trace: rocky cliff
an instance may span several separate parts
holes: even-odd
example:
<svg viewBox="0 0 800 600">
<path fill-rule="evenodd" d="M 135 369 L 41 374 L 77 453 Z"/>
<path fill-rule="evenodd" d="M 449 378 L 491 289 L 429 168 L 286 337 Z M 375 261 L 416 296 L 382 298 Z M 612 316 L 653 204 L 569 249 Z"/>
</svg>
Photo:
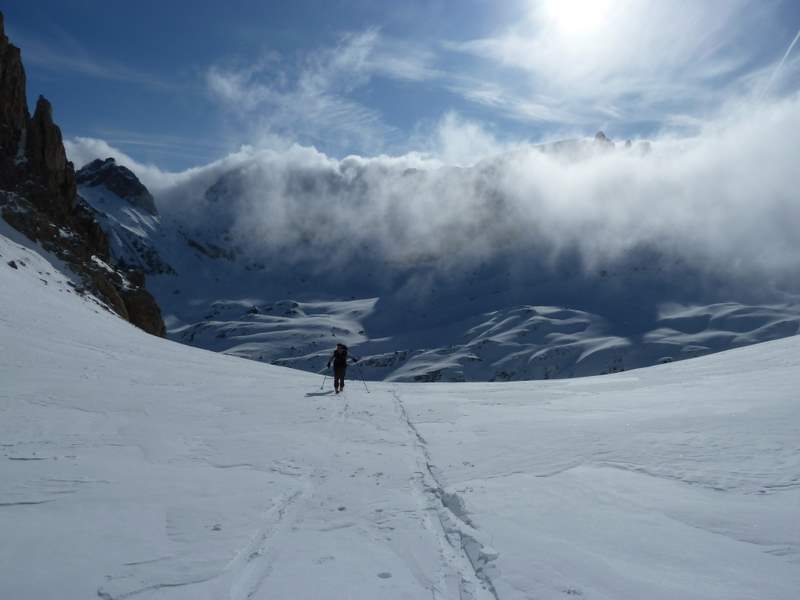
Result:
<svg viewBox="0 0 800 600">
<path fill-rule="evenodd" d="M 175 274 L 174 269 L 162 259 L 156 247 L 156 240 L 161 237 L 162 223 L 152 195 L 131 170 L 116 163 L 114 158 L 94 160 L 76 172 L 79 197 L 94 210 L 95 218 L 109 238 L 111 255 L 118 265 L 139 270 L 149 276 L 161 274 Z"/>
<path fill-rule="evenodd" d="M 130 204 L 134 207 L 154 216 L 158 214 L 154 200 L 148 189 L 141 183 L 134 173 L 124 166 L 117 164 L 114 158 L 108 158 L 104 160 L 97 159 L 86 165 L 77 172 L 77 181 L 78 185 L 91 188 L 103 186 L 109 191 Z"/>
<path fill-rule="evenodd" d="M 60 129 L 54 122 L 52 105 L 40 95 L 32 118 L 28 110 L 25 73 L 19 48 L 11 44 L 4 32 L 4 19 L 0 12 L 0 214 L 13 227 L 65 262 L 77 276 L 82 289 L 97 296 L 112 310 L 135 325 L 153 334 L 163 336 L 165 328 L 158 305 L 144 287 L 144 275 L 140 272 L 124 269 L 115 264 L 110 254 L 108 238 L 98 223 L 93 210 L 78 197 L 76 178 L 72 163 L 67 160 Z"/>
</svg>

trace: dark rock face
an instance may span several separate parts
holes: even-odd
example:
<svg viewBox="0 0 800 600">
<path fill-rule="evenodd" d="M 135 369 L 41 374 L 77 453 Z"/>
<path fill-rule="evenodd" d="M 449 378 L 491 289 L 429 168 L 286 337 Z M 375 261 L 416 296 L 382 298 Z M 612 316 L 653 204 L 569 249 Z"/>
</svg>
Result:
<svg viewBox="0 0 800 600">
<path fill-rule="evenodd" d="M 596 134 L 594 139 L 596 144 L 602 147 L 608 147 L 613 148 L 614 144 L 606 135 L 603 131 L 598 131 Z"/>
<path fill-rule="evenodd" d="M 152 296 L 142 287 L 123 290 L 122 297 L 128 316 L 128 320 L 141 329 L 162 337 L 166 336 L 166 328 L 159 308 L 153 300 Z"/>
<path fill-rule="evenodd" d="M 51 104 L 43 96 L 39 96 L 34 114 L 29 124 L 26 152 L 30 171 L 52 196 L 64 201 L 45 208 L 52 210 L 63 210 L 67 212 L 73 210 L 77 202 L 75 175 L 72 163 L 67 160 L 60 129 L 53 121 Z"/>
<path fill-rule="evenodd" d="M 135 207 L 152 215 L 158 214 L 153 197 L 147 189 L 129 169 L 121 165 L 117 165 L 113 158 L 108 158 L 104 160 L 97 159 L 86 165 L 77 172 L 77 183 L 82 186 L 94 187 L 104 185 L 109 191 L 126 200 Z"/>
<path fill-rule="evenodd" d="M 149 191 L 129 169 L 116 163 L 115 159 L 94 160 L 76 172 L 79 196 L 94 209 L 95 217 L 111 241 L 111 254 L 119 266 L 143 271 L 146 275 L 163 274 L 175 274 L 175 270 L 161 257 L 147 234 L 138 231 L 138 226 L 133 228 L 126 227 L 125 218 L 135 219 L 129 211 L 125 211 L 125 217 L 115 212 L 117 208 L 124 208 L 126 203 L 132 207 L 137 215 L 159 217 L 153 198 Z M 144 287 L 144 282 L 133 284 L 137 287 Z"/>
<path fill-rule="evenodd" d="M 0 89 L 2 93 L 0 97 L 0 178 L 4 181 L 12 177 L 19 160 L 24 160 L 24 151 L 26 130 L 29 119 L 26 96 L 26 80 L 19 49 L 10 43 L 4 32 L 4 25 L 2 13 L 0 13 Z"/>
<path fill-rule="evenodd" d="M 109 309 L 150 333 L 163 336 L 165 329 L 158 305 L 144 287 L 144 274 L 115 266 L 110 255 L 108 238 L 96 220 L 93 211 L 79 198 L 73 164 L 67 160 L 60 130 L 53 120 L 52 105 L 40 96 L 32 119 L 27 108 L 25 74 L 19 49 L 11 44 L 5 34 L 3 16 L 0 12 L 0 214 L 13 227 L 65 262 L 82 280 L 84 288 L 105 302 Z"/>
</svg>

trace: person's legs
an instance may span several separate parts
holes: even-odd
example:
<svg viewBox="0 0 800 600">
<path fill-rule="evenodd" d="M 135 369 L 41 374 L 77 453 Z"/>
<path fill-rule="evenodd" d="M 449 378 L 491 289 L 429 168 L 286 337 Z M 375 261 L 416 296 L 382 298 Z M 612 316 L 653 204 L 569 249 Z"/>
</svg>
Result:
<svg viewBox="0 0 800 600">
<path fill-rule="evenodd" d="M 334 387 L 337 392 L 344 388 L 344 379 L 345 369 L 341 368 L 334 368 Z"/>
</svg>

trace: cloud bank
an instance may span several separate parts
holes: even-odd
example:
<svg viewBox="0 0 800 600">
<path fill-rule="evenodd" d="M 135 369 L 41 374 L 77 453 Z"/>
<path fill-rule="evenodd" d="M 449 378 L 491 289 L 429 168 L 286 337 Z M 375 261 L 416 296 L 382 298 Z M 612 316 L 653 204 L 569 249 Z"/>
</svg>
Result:
<svg viewBox="0 0 800 600">
<path fill-rule="evenodd" d="M 555 264 L 563 256 L 578 256 L 587 271 L 621 262 L 644 248 L 730 278 L 761 278 L 780 285 L 800 284 L 800 194 L 796 170 L 800 160 L 800 95 L 760 105 L 740 104 L 704 127 L 699 135 L 689 138 L 664 135 L 652 140 L 648 153 L 637 142 L 627 149 L 619 140 L 614 148 L 592 140 L 576 140 L 559 145 L 502 145 L 477 124 L 452 116 L 442 121 L 434 137 L 431 152 L 389 156 L 332 158 L 312 148 L 289 144 L 273 149 L 246 148 L 211 165 L 180 173 L 165 173 L 137 164 L 96 140 L 76 139 L 67 146 L 71 159 L 113 155 L 136 171 L 155 192 L 161 211 L 193 226 L 229 229 L 233 240 L 253 255 L 282 261 L 313 260 L 327 265 L 376 260 L 396 270 L 427 264 L 436 267 L 473 266 L 501 255 L 516 255 L 539 265 Z M 460 152 L 466 138 L 483 140 L 492 153 L 471 165 Z"/>
</svg>

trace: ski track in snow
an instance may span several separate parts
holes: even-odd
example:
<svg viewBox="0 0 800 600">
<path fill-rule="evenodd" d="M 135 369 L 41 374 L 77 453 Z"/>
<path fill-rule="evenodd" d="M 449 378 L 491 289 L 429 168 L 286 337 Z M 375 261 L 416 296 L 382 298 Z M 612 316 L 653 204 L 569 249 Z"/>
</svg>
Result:
<svg viewBox="0 0 800 600">
<path fill-rule="evenodd" d="M 445 541 L 460 557 L 450 557 L 449 561 L 460 577 L 460 597 L 466 599 L 499 598 L 489 575 L 491 562 L 497 557 L 496 553 L 477 540 L 478 534 L 465 511 L 462 500 L 457 494 L 446 492 L 436 475 L 437 469 L 433 464 L 424 439 L 410 418 L 399 394 L 396 389 L 391 392 L 396 409 L 407 429 L 417 452 L 420 469 L 414 481 L 433 506 Z M 471 572 L 464 568 L 464 558 Z M 445 545 L 441 549 L 448 554 Z"/>
<path fill-rule="evenodd" d="M 305 506 L 327 476 L 329 469 L 322 469 L 320 464 L 311 474 L 298 473 L 298 468 L 290 464 L 288 468 L 273 467 L 273 471 L 293 477 L 301 477 L 303 489 L 292 494 L 273 508 L 251 543 L 237 556 L 232 565 L 233 578 L 230 587 L 229 600 L 250 600 L 256 597 L 258 592 L 272 571 L 276 555 L 280 550 L 281 543 L 280 536 L 287 528 L 297 528 L 302 521 L 302 516 L 309 507 Z M 347 415 L 348 404 L 345 397 L 341 408 L 329 422 L 328 433 L 330 437 L 337 424 Z"/>
<path fill-rule="evenodd" d="M 346 444 L 343 436 L 352 430 L 349 426 L 356 423 L 360 429 L 372 425 L 379 431 L 391 431 L 393 427 L 373 423 L 370 419 L 381 404 L 392 407 L 396 425 L 406 432 L 407 440 L 391 444 L 394 448 L 414 450 L 414 464 L 420 469 L 399 475 L 409 481 L 418 508 L 403 512 L 402 518 L 417 523 L 422 537 L 431 538 L 437 549 L 440 562 L 435 581 L 425 581 L 426 575 L 420 574 L 420 580 L 435 600 L 485 600 L 497 598 L 486 567 L 494 555 L 485 545 L 477 541 L 478 535 L 469 520 L 458 497 L 443 490 L 437 480 L 423 440 L 408 417 L 398 393 L 379 392 L 370 398 L 375 400 L 355 413 L 351 408 L 350 394 L 344 393 L 330 399 L 335 408 L 327 411 L 324 439 L 328 440 L 327 458 L 310 469 L 282 462 L 269 470 L 300 480 L 301 489 L 277 500 L 265 514 L 250 541 L 219 575 L 166 584 L 160 583 L 116 593 L 102 587 L 97 591 L 99 596 L 107 600 L 119 600 L 170 587 L 188 586 L 207 582 L 216 578 L 222 582 L 213 589 L 226 589 L 225 596 L 231 600 L 247 600 L 270 597 L 269 579 L 279 561 L 282 548 L 291 544 L 293 533 L 301 529 L 306 518 L 313 518 L 316 505 L 329 497 L 325 487 L 344 488 L 348 482 L 342 479 L 350 477 L 335 460 L 336 449 Z M 354 522 L 328 524 L 320 529 L 327 533 L 364 525 Z M 218 468 L 253 467 L 247 463 L 236 465 L 212 465 Z M 377 577 L 388 579 L 392 573 L 383 570 Z M 381 530 L 388 519 L 376 521 L 377 528 Z M 366 397 L 361 396 L 358 402 L 363 403 Z"/>
<path fill-rule="evenodd" d="M 248 600 L 254 597 L 260 587 L 271 571 L 275 547 L 270 544 L 270 539 L 275 535 L 295 503 L 302 497 L 304 492 L 296 492 L 290 496 L 272 511 L 266 521 L 266 525 L 260 529 L 250 544 L 237 557 L 232 565 L 233 575 L 230 591 L 230 600 Z"/>
<path fill-rule="evenodd" d="M 781 600 L 794 598 L 799 588 L 800 422 L 798 338 L 616 376 L 571 381 L 503 384 L 375 384 L 369 395 L 352 379 L 340 396 L 319 392 L 320 377 L 197 350 L 148 336 L 74 294 L 50 264 L 33 252 L 0 236 L 0 254 L 27 267 L 0 267 L 0 289 L 10 291 L 0 306 L 0 528 L 12 543 L 0 545 L 0 598 L 191 600 L 352 599 L 517 600 L 582 597 L 593 600 Z"/>
</svg>

